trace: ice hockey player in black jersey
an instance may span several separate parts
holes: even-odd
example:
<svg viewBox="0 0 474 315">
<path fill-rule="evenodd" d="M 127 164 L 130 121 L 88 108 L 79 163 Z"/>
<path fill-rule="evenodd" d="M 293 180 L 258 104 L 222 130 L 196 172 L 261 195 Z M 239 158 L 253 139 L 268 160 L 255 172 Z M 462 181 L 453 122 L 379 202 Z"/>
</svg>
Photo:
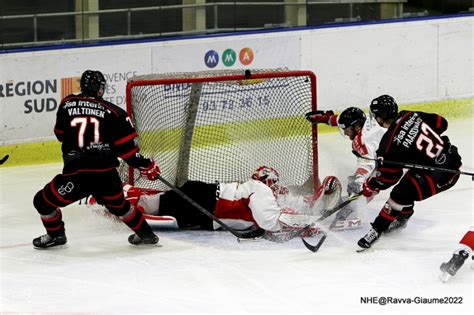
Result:
<svg viewBox="0 0 474 315">
<path fill-rule="evenodd" d="M 120 218 L 123 222 L 135 232 L 127 240 L 132 244 L 156 244 L 159 240 L 143 217 L 142 213 L 129 203 L 124 197 L 121 180 L 116 169 L 119 164 L 118 156 L 131 166 L 139 169 L 141 174 L 151 180 L 156 180 L 161 171 L 153 159 L 146 158 L 141 155 L 136 140 L 137 134 L 130 118 L 124 110 L 102 98 L 105 89 L 106 81 L 102 73 L 98 71 L 87 70 L 82 74 L 80 84 L 82 93 L 75 95 L 69 95 L 62 100 L 58 108 L 54 132 L 57 138 L 62 144 L 62 150 L 64 166 L 62 173 L 53 178 L 45 187 L 36 194 L 33 201 L 35 207 L 39 213 L 47 233 L 33 240 L 33 246 L 38 249 L 61 247 L 67 243 L 64 224 L 60 208 L 64 207 L 78 200 L 91 195 L 107 207 L 109 212 Z"/>
<path fill-rule="evenodd" d="M 377 156 L 380 162 L 376 170 L 376 174 L 365 182 L 363 186 L 364 195 L 368 197 L 372 196 L 383 190 L 395 185 L 391 192 L 390 197 L 373 222 L 372 227 L 366 235 L 358 241 L 358 245 L 363 249 L 371 247 L 373 243 L 377 241 L 382 233 L 391 231 L 398 228 L 405 227 L 407 220 L 414 214 L 414 202 L 423 200 L 448 189 L 455 185 L 459 177 L 459 173 L 450 173 L 430 170 L 410 169 L 404 175 L 402 166 L 390 164 L 389 160 L 401 163 L 410 163 L 453 170 L 459 170 L 462 163 L 456 146 L 452 145 L 448 137 L 442 134 L 447 130 L 448 124 L 445 118 L 435 114 L 411 111 L 402 111 L 398 114 L 398 107 L 394 99 L 388 95 L 383 95 L 376 98 L 371 102 L 370 111 L 380 125 L 388 129 L 382 138 L 377 152 Z"/>
</svg>

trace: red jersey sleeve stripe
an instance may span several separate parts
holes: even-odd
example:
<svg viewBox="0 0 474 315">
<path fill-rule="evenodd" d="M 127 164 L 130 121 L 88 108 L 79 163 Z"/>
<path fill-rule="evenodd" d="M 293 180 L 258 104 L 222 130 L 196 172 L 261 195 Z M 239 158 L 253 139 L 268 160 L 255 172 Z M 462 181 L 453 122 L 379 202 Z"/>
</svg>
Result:
<svg viewBox="0 0 474 315">
<path fill-rule="evenodd" d="M 442 118 L 439 114 L 437 118 L 436 127 L 437 129 L 441 128 L 442 124 Z"/>
<path fill-rule="evenodd" d="M 388 168 L 384 167 L 382 168 L 378 168 L 378 169 L 380 172 L 395 173 L 399 172 L 403 169 L 399 168 Z"/>
<path fill-rule="evenodd" d="M 118 140 L 114 142 L 115 145 L 119 145 L 124 143 L 134 138 L 139 135 L 135 132 L 131 134 Z"/>
<path fill-rule="evenodd" d="M 138 152 L 139 148 L 137 147 L 136 147 L 130 151 L 119 156 L 120 158 L 125 159 L 129 158 L 130 157 L 137 152 Z"/>
</svg>

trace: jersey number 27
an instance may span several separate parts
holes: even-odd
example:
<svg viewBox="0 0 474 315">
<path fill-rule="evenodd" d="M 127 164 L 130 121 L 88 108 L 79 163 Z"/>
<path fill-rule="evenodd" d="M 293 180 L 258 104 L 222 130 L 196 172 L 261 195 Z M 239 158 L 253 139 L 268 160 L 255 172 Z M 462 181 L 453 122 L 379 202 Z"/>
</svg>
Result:
<svg viewBox="0 0 474 315">
<path fill-rule="evenodd" d="M 432 130 L 424 121 L 421 125 L 421 132 L 418 137 L 416 141 L 416 145 L 419 150 L 425 152 L 428 157 L 434 158 L 442 151 L 444 142 L 437 133 Z"/>
</svg>

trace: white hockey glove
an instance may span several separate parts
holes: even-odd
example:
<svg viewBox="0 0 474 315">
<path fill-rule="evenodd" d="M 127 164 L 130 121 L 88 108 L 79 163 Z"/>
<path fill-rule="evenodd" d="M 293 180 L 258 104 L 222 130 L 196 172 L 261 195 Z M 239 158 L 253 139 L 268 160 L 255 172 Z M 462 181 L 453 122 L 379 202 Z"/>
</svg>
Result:
<svg viewBox="0 0 474 315">
<path fill-rule="evenodd" d="M 347 191 L 348 195 L 351 195 L 360 193 L 363 189 L 363 185 L 365 181 L 365 179 L 363 175 L 359 174 L 358 174 L 353 175 L 348 177 Z"/>
</svg>

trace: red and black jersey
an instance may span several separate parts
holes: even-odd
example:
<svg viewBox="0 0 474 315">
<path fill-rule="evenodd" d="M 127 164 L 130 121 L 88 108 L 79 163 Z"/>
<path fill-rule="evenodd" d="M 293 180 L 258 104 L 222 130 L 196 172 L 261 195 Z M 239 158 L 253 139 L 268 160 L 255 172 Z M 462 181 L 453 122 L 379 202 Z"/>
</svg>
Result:
<svg viewBox="0 0 474 315">
<path fill-rule="evenodd" d="M 441 138 L 441 134 L 447 129 L 448 124 L 446 120 L 439 115 L 421 112 L 401 111 L 396 120 L 390 126 L 382 138 L 377 153 L 378 158 L 383 160 L 417 164 L 431 166 L 439 166 L 441 162 L 436 160 L 441 154 L 445 147 L 446 137 Z M 377 176 L 371 179 L 370 185 L 376 188 L 385 189 L 397 183 L 403 174 L 403 168 L 399 166 L 393 166 L 388 163 L 384 163 L 377 168 Z"/>
<path fill-rule="evenodd" d="M 139 155 L 139 148 L 135 139 L 137 134 L 130 118 L 124 110 L 113 104 L 100 98 L 94 98 L 81 94 L 68 96 L 62 100 L 59 106 L 54 131 L 57 138 L 62 144 L 62 150 L 64 162 L 64 173 L 70 173 L 87 170 L 105 170 L 117 167 L 119 163 L 117 157 L 122 158 L 133 167 L 147 166 L 151 161 Z"/>
</svg>

